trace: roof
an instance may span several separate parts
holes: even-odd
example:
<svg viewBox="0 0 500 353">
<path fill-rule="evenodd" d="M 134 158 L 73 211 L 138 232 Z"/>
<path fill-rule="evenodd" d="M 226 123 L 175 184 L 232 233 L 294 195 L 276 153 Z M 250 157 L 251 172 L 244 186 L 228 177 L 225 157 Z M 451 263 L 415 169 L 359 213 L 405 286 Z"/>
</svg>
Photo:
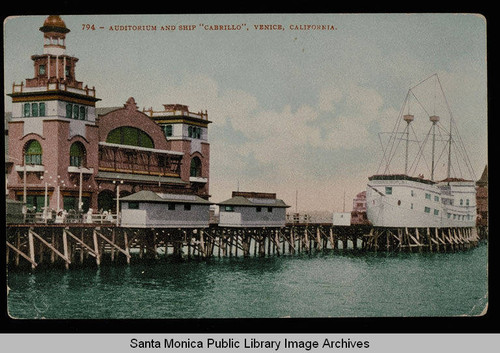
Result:
<svg viewBox="0 0 500 353">
<path fill-rule="evenodd" d="M 246 206 L 251 207 L 261 206 L 266 207 L 276 207 L 287 208 L 291 206 L 285 204 L 283 200 L 278 199 L 260 198 L 247 198 L 240 196 L 236 196 L 222 202 L 218 203 L 218 205 Z"/>
<path fill-rule="evenodd" d="M 486 165 L 481 176 L 481 178 L 475 183 L 479 186 L 487 186 L 488 184 L 488 166 Z"/>
<path fill-rule="evenodd" d="M 143 190 L 136 193 L 120 198 L 120 201 L 133 202 L 143 202 L 166 203 L 171 203 L 173 202 L 178 203 L 201 204 L 211 205 L 212 203 L 196 195 L 190 194 L 180 194 L 158 193 L 148 190 Z"/>
<path fill-rule="evenodd" d="M 370 181 L 373 180 L 406 180 L 418 182 L 428 184 L 434 184 L 437 183 L 433 181 L 428 179 L 425 179 L 421 177 L 415 177 L 409 176 L 405 174 L 384 174 L 382 175 L 374 175 L 368 178 Z"/>
<path fill-rule="evenodd" d="M 96 111 L 97 115 L 104 115 L 112 111 L 118 110 L 119 109 L 123 109 L 123 107 L 96 107 Z"/>
<path fill-rule="evenodd" d="M 66 26 L 64 22 L 60 17 L 59 15 L 51 15 L 46 18 L 44 22 L 43 27 L 39 27 L 42 32 L 56 31 L 54 32 L 67 33 L 71 31 L 66 27 Z"/>
</svg>

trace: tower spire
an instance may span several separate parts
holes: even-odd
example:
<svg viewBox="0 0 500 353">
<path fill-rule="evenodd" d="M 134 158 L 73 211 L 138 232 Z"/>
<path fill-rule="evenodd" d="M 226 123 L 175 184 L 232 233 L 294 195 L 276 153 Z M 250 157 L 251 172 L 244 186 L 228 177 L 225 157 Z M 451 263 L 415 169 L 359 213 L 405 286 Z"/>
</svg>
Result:
<svg viewBox="0 0 500 353">
<path fill-rule="evenodd" d="M 44 54 L 59 55 L 64 55 L 66 50 L 65 41 L 66 33 L 71 32 L 66 26 L 64 22 L 59 15 L 50 15 L 45 19 L 43 26 L 38 29 L 44 33 Z"/>
</svg>

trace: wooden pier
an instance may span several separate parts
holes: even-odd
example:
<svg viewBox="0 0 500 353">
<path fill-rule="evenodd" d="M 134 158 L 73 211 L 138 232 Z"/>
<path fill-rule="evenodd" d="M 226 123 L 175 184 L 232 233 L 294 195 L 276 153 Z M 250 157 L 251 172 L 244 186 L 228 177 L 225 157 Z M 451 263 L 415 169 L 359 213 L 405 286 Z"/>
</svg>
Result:
<svg viewBox="0 0 500 353">
<path fill-rule="evenodd" d="M 171 257 L 186 259 L 208 259 L 214 257 L 257 257 L 308 254 L 326 250 L 348 250 L 370 252 L 440 252 L 464 250 L 476 246 L 480 239 L 476 228 L 388 228 L 365 225 L 337 226 L 325 223 L 291 223 L 279 228 L 241 228 L 221 227 L 214 224 L 207 228 L 181 228 L 175 229 L 165 228 L 153 229 L 119 227 L 113 224 L 28 224 L 6 225 L 6 261 L 9 267 L 22 267 L 29 266 L 33 269 L 42 265 L 60 265 L 68 268 L 91 264 L 100 265 L 104 262 L 129 264 L 137 259 L 155 259 Z M 479 233 L 484 234 L 484 228 Z"/>
</svg>

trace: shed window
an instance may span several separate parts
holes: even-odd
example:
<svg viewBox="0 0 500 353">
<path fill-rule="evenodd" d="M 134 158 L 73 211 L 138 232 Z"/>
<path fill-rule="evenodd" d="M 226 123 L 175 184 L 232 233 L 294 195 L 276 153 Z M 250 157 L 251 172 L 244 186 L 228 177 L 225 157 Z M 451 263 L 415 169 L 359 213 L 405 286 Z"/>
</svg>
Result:
<svg viewBox="0 0 500 353">
<path fill-rule="evenodd" d="M 128 204 L 128 208 L 131 209 L 139 209 L 139 202 L 129 202 Z"/>
<path fill-rule="evenodd" d="M 168 210 L 175 210 L 175 203 L 168 203 Z"/>
<path fill-rule="evenodd" d="M 224 209 L 225 212 L 234 212 L 234 206 L 225 206 Z"/>
<path fill-rule="evenodd" d="M 385 191 L 386 195 L 391 195 L 392 193 L 392 187 L 385 187 Z"/>
<path fill-rule="evenodd" d="M 267 211 L 270 212 L 272 212 L 272 207 L 267 207 Z"/>
<path fill-rule="evenodd" d="M 262 208 L 261 210 L 261 207 L 256 207 L 256 212 L 261 212 Z"/>
<path fill-rule="evenodd" d="M 188 211 L 191 210 L 191 204 L 184 204 L 184 210 Z"/>
</svg>

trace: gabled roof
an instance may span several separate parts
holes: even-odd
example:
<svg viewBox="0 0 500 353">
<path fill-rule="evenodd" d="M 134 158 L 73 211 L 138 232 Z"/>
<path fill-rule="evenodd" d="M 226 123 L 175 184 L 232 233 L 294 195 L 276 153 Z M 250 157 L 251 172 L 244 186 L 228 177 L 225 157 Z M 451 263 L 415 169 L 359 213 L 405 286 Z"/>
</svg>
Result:
<svg viewBox="0 0 500 353">
<path fill-rule="evenodd" d="M 205 204 L 210 205 L 212 203 L 196 195 L 188 194 L 178 194 L 158 193 L 148 190 L 143 190 L 136 193 L 120 198 L 120 201 L 131 202 L 142 202 L 165 203 L 178 203 L 201 204 Z"/>
<path fill-rule="evenodd" d="M 487 186 L 488 184 L 488 166 L 486 165 L 484 169 L 480 179 L 476 182 L 476 185 L 481 186 Z"/>
<path fill-rule="evenodd" d="M 287 208 L 291 206 L 285 204 L 283 200 L 278 199 L 260 198 L 247 198 L 240 196 L 236 196 L 229 199 L 219 203 L 217 205 L 243 206 L 254 207 L 259 207 L 257 206 L 266 207 L 274 207 Z"/>
</svg>

